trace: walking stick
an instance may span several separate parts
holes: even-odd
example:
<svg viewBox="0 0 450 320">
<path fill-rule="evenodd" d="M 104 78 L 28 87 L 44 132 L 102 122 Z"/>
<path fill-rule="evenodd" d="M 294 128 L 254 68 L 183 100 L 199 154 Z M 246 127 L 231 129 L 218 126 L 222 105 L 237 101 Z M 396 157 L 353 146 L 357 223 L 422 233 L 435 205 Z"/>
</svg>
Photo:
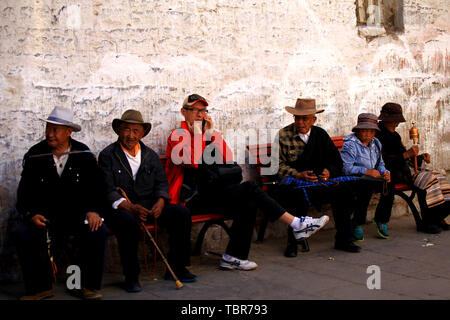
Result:
<svg viewBox="0 0 450 320">
<path fill-rule="evenodd" d="M 46 226 L 46 236 L 47 250 L 50 261 L 50 265 L 51 265 L 54 283 L 56 283 L 56 281 L 57 267 L 52 254 L 51 245 L 51 238 L 49 234 L 49 221 L 45 219 L 44 223 Z"/>
<path fill-rule="evenodd" d="M 146 233 L 157 250 L 161 256 L 163 260 L 164 263 L 174 279 L 176 284 L 177 289 L 182 289 L 183 285 L 173 271 L 164 255 L 158 246 L 156 242 L 151 234 L 146 227 L 144 223 L 145 222 L 140 222 L 141 229 L 142 227 L 146 232 Z M 119 189 L 126 200 L 131 203 L 124 190 L 120 188 Z"/>
<path fill-rule="evenodd" d="M 410 138 L 413 142 L 414 145 L 419 144 L 419 134 L 418 129 L 414 126 L 415 122 L 413 120 L 411 129 L 409 130 Z M 414 158 L 414 168 L 416 175 L 418 171 L 417 159 L 417 155 L 415 155 Z"/>
</svg>

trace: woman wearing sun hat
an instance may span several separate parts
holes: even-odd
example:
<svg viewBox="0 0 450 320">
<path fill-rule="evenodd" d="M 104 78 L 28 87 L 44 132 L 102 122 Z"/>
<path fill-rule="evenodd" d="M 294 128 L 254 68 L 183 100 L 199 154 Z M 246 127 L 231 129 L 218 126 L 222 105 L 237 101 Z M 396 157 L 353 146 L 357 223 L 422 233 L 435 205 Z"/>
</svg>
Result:
<svg viewBox="0 0 450 320">
<path fill-rule="evenodd" d="M 385 167 L 381 152 L 381 143 L 375 136 L 376 132 L 379 131 L 377 117 L 376 115 L 369 113 L 361 113 L 358 117 L 357 125 L 352 129 L 353 133 L 345 137 L 341 155 L 343 162 L 343 170 L 345 175 L 352 175 L 361 176 L 361 180 L 353 184 L 356 195 L 356 204 L 353 219 L 353 236 L 355 240 L 360 241 L 364 240 L 362 225 L 366 223 L 367 209 L 374 190 L 379 191 L 383 190 L 382 194 L 375 213 L 374 222 L 377 227 L 377 233 L 380 238 L 388 238 L 387 224 L 390 218 L 392 208 L 386 201 L 385 195 L 389 194 L 393 195 L 393 187 L 390 183 L 390 173 Z"/>
<path fill-rule="evenodd" d="M 376 135 L 382 144 L 382 151 L 386 166 L 392 172 L 392 180 L 394 184 L 404 184 L 415 185 L 421 209 L 423 223 L 418 226 L 418 231 L 429 233 L 438 233 L 444 230 L 448 230 L 449 226 L 445 219 L 448 215 L 450 211 L 450 184 L 444 176 L 429 170 L 421 170 L 416 174 L 411 174 L 412 160 L 416 155 L 419 170 L 424 162 L 431 163 L 431 158 L 430 154 L 426 153 L 419 154 L 419 150 L 418 146 L 413 146 L 407 150 L 401 140 L 400 136 L 396 131 L 397 126 L 401 123 L 406 121 L 402 113 L 402 107 L 396 103 L 389 102 L 382 106 L 379 118 L 379 126 L 380 130 Z M 391 207 L 393 203 L 394 197 L 393 194 L 389 201 Z"/>
</svg>

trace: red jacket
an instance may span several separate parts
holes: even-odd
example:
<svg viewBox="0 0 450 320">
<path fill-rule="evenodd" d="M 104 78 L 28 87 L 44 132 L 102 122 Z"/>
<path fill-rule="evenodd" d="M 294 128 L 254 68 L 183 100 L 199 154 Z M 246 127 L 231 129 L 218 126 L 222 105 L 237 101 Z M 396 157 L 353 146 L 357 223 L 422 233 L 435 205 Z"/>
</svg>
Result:
<svg viewBox="0 0 450 320">
<path fill-rule="evenodd" d="M 206 145 L 205 134 L 194 136 L 189 130 L 186 121 L 181 121 L 181 128 L 174 129 L 168 137 L 166 152 L 167 161 L 165 170 L 169 185 L 169 195 L 171 199 L 170 203 L 179 204 L 180 194 L 184 176 L 184 168 L 198 168 L 198 163 L 201 158 Z M 219 150 L 222 151 L 222 157 L 224 162 L 228 162 L 233 160 L 232 150 L 227 145 L 221 133 L 215 130 L 210 142 Z"/>
</svg>

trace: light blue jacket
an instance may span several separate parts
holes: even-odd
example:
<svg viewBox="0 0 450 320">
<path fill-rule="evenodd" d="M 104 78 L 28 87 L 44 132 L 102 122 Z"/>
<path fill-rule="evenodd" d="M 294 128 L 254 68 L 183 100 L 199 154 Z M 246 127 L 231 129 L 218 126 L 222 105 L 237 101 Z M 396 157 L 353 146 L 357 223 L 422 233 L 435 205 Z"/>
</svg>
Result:
<svg viewBox="0 0 450 320">
<path fill-rule="evenodd" d="M 367 147 L 358 139 L 354 133 L 352 133 L 344 138 L 344 143 L 340 154 L 343 161 L 343 171 L 344 175 L 356 175 L 360 176 L 365 174 L 366 170 L 371 169 L 377 169 L 382 175 L 386 170 L 385 165 L 381 155 L 381 144 L 379 140 L 374 137 Z M 378 166 L 375 168 L 378 159 L 380 159 Z"/>
</svg>

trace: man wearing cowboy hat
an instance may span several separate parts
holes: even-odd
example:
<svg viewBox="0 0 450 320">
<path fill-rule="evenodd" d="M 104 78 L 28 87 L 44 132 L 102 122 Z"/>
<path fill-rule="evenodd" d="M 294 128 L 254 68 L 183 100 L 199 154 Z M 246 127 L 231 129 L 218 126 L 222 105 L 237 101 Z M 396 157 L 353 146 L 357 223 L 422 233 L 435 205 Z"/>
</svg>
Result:
<svg viewBox="0 0 450 320">
<path fill-rule="evenodd" d="M 53 296 L 52 283 L 53 277 L 51 263 L 47 254 L 42 255 L 42 248 L 45 244 L 46 229 L 51 236 L 52 248 L 65 246 L 70 236 L 74 236 L 74 243 L 81 246 L 81 259 L 80 263 L 82 288 L 71 290 L 73 294 L 86 299 L 101 299 L 100 292 L 107 233 L 100 216 L 101 180 L 95 157 L 86 145 L 71 138 L 71 133 L 80 131 L 81 127 L 73 122 L 73 114 L 71 110 L 59 107 L 55 107 L 47 119 L 39 119 L 46 122 L 45 139 L 32 147 L 25 155 L 23 161 L 23 169 L 17 192 L 17 211 L 23 215 L 23 223 L 19 224 L 13 235 L 16 241 L 24 279 L 26 295 L 21 299 L 38 300 Z"/>
<path fill-rule="evenodd" d="M 352 183 L 356 195 L 355 212 L 352 220 L 354 241 L 364 241 L 362 225 L 366 224 L 367 209 L 374 190 L 381 191 L 381 196 L 375 212 L 374 222 L 377 228 L 378 237 L 386 239 L 388 238 L 387 224 L 391 215 L 391 207 L 388 200 L 394 193 L 394 186 L 390 182 L 390 173 L 385 167 L 381 151 L 382 147 L 380 141 L 374 136 L 378 130 L 378 117 L 370 113 L 361 113 L 358 117 L 357 125 L 352 129 L 353 133 L 345 137 L 343 146 L 340 154 L 343 161 L 343 173 L 346 175 L 358 176 L 362 178 L 359 181 Z"/>
<path fill-rule="evenodd" d="M 342 167 L 342 161 L 339 153 L 326 131 L 314 125 L 317 119 L 315 114 L 322 113 L 324 109 L 316 110 L 315 99 L 297 99 L 295 107 L 285 107 L 286 111 L 294 115 L 294 122 L 279 131 L 279 177 L 290 177 L 313 183 L 319 183 L 341 175 Z M 351 234 L 352 194 L 350 186 L 344 183 L 328 187 L 322 186 L 305 188 L 306 194 L 301 190 L 284 185 L 280 185 L 278 192 L 280 201 L 290 212 L 296 212 L 298 216 L 305 216 L 310 203 L 319 206 L 323 203 L 331 203 L 336 227 L 335 248 L 350 252 L 359 252 L 360 248 L 353 243 Z M 288 244 L 284 255 L 288 257 L 295 257 L 297 253 L 297 244 L 288 231 Z"/>
<path fill-rule="evenodd" d="M 119 139 L 105 148 L 99 155 L 99 164 L 106 187 L 109 210 L 107 220 L 116 236 L 119 244 L 119 250 L 125 278 L 125 290 L 129 292 L 136 292 L 141 291 L 139 276 L 140 271 L 137 251 L 141 232 L 139 227 L 140 222 L 155 218 L 162 225 L 168 228 L 170 251 L 168 255 L 168 262 L 181 282 L 195 281 L 197 277 L 184 268 L 190 264 L 190 241 L 191 219 L 189 210 L 181 206 L 169 204 L 168 183 L 158 155 L 141 141 L 150 131 L 151 124 L 144 121 L 140 112 L 135 110 L 126 110 L 120 119 L 114 119 L 111 126 Z M 166 278 L 170 278 L 170 273 L 166 273 Z"/>
</svg>

